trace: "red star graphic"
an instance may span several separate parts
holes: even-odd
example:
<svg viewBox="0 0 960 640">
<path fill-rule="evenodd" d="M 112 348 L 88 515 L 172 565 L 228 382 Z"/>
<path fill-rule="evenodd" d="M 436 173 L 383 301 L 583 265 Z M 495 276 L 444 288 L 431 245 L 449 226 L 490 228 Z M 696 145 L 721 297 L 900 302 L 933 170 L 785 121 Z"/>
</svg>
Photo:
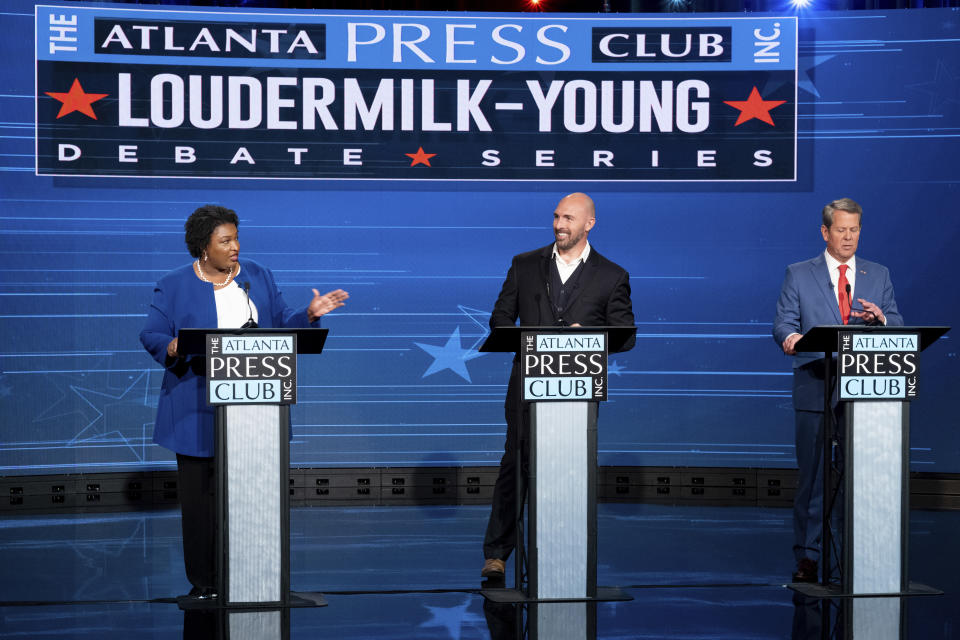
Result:
<svg viewBox="0 0 960 640">
<path fill-rule="evenodd" d="M 411 167 L 421 164 L 425 164 L 426 166 L 431 167 L 430 159 L 438 154 L 429 154 L 425 153 L 421 145 L 418 149 L 416 153 L 410 153 L 404 154 L 412 159 Z"/>
<path fill-rule="evenodd" d="M 736 126 L 755 118 L 774 126 L 774 123 L 769 113 L 770 110 L 785 103 L 786 101 L 764 101 L 755 85 L 746 101 L 724 101 L 724 103 L 741 111 L 735 125 Z"/>
<path fill-rule="evenodd" d="M 62 105 L 58 114 L 57 119 L 75 111 L 78 111 L 96 120 L 97 118 L 92 108 L 91 104 L 105 97 L 110 94 L 105 94 L 85 93 L 80 83 L 78 78 L 75 78 L 69 92 L 65 93 L 49 92 L 44 92 L 49 96 L 61 102 Z"/>
</svg>

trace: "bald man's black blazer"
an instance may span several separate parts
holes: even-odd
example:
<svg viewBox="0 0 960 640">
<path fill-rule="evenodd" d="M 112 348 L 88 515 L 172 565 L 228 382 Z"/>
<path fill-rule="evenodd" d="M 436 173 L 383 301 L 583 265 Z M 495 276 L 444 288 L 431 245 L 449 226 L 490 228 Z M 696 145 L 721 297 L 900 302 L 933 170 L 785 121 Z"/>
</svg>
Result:
<svg viewBox="0 0 960 640">
<path fill-rule="evenodd" d="M 558 317 L 551 299 L 549 283 L 553 244 L 515 256 L 513 260 L 490 318 L 490 328 L 515 325 L 518 318 L 521 326 L 567 326 L 578 323 L 584 326 L 635 326 L 630 293 L 629 274 L 623 268 L 599 254 L 592 245 L 577 287 L 571 295 L 562 317 Z M 631 336 L 620 351 L 626 351 L 634 347 L 635 337 Z"/>
</svg>

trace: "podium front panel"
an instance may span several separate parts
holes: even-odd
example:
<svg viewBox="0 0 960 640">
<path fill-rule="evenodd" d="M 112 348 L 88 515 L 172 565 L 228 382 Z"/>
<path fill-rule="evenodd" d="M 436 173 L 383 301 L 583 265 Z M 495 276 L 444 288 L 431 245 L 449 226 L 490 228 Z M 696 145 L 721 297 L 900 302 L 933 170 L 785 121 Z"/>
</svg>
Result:
<svg viewBox="0 0 960 640">
<path fill-rule="evenodd" d="M 534 605 L 535 609 L 533 620 L 536 624 L 535 631 L 529 637 L 554 640 L 588 640 L 596 637 L 596 625 L 595 616 L 590 616 L 590 609 L 595 610 L 597 604 L 577 602 L 575 603 L 554 603 Z"/>
<path fill-rule="evenodd" d="M 590 547 L 589 473 L 595 466 L 590 459 L 591 451 L 588 428 L 588 402 L 539 402 L 531 404 L 531 422 L 535 432 L 532 454 L 535 458 L 533 469 L 535 485 L 535 539 L 533 543 L 536 560 L 532 565 L 537 599 L 582 598 L 588 596 L 588 551 Z"/>
<path fill-rule="evenodd" d="M 902 610 L 904 605 L 901 598 L 891 597 L 884 598 L 853 598 L 851 604 L 851 618 L 846 635 L 842 636 L 851 640 L 899 640 L 904 639 Z"/>
<path fill-rule="evenodd" d="M 226 409 L 227 435 L 226 441 L 228 490 L 227 500 L 228 562 L 228 603 L 250 603 L 277 602 L 283 600 L 281 576 L 282 531 L 281 494 L 275 488 L 282 473 L 279 465 L 282 459 L 281 448 L 289 445 L 285 440 L 281 441 L 280 412 L 287 410 L 276 405 L 228 405 Z"/>
<path fill-rule="evenodd" d="M 903 521 L 905 508 L 903 491 L 906 443 L 904 412 L 907 405 L 901 401 L 882 402 L 856 402 L 849 408 L 848 487 L 848 511 L 851 558 L 849 564 L 850 576 L 845 576 L 853 594 L 897 593 L 907 585 L 903 575 Z"/>
</svg>

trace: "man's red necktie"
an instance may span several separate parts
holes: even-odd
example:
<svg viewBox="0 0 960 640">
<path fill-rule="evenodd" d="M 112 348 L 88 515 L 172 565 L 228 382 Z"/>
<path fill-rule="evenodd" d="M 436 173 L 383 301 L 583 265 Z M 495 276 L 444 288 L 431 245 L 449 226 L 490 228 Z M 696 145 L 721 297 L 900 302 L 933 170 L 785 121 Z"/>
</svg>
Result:
<svg viewBox="0 0 960 640">
<path fill-rule="evenodd" d="M 839 307 L 840 314 L 843 324 L 848 324 L 849 320 L 851 307 L 850 302 L 850 295 L 848 291 L 849 284 L 845 274 L 849 266 L 842 263 L 839 267 L 838 291 Z"/>
</svg>

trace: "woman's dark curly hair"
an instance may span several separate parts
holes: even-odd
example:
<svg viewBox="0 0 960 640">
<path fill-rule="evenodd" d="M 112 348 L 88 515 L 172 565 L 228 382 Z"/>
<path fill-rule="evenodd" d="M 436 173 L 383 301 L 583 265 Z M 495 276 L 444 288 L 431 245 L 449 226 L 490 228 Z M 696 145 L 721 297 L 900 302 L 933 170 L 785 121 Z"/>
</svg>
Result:
<svg viewBox="0 0 960 640">
<path fill-rule="evenodd" d="M 222 224 L 231 224 L 238 226 L 238 217 L 234 211 L 222 206 L 209 204 L 197 208 L 189 217 L 185 223 L 185 241 L 190 254 L 195 258 L 200 258 L 208 245 L 213 231 Z"/>
</svg>

